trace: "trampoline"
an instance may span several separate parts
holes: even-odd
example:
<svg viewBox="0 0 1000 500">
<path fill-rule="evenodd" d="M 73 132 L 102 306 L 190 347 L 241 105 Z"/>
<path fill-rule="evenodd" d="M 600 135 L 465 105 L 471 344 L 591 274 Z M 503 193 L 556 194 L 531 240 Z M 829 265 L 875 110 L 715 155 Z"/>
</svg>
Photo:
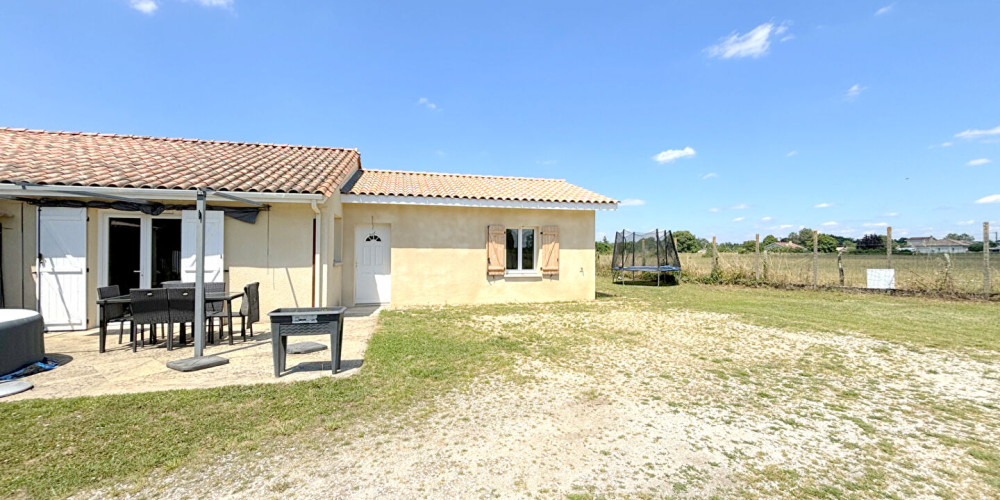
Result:
<svg viewBox="0 0 1000 500">
<path fill-rule="evenodd" d="M 655 273 L 657 286 L 661 285 L 661 278 L 666 275 L 668 280 L 676 280 L 681 270 L 679 258 L 671 231 L 656 229 L 645 233 L 637 233 L 625 230 L 616 233 L 611 267 L 613 282 L 625 284 L 625 276 L 627 272 L 631 272 L 631 281 L 636 281 L 636 273 Z"/>
</svg>

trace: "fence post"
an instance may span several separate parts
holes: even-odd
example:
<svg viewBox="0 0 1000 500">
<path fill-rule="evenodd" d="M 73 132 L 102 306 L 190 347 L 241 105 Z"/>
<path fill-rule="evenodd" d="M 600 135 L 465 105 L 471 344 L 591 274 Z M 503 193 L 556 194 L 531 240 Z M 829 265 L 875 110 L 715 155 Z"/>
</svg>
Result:
<svg viewBox="0 0 1000 500">
<path fill-rule="evenodd" d="M 712 273 L 713 279 L 717 275 L 718 267 L 718 253 L 716 241 L 716 236 L 713 236 L 712 241 Z"/>
<path fill-rule="evenodd" d="M 892 247 L 893 243 L 892 236 L 892 227 L 888 225 L 887 230 L 887 258 L 888 268 L 891 269 L 893 268 L 892 261 Z"/>
<path fill-rule="evenodd" d="M 990 251 L 989 222 L 983 222 L 983 279 L 984 295 L 987 302 L 990 298 L 990 290 L 991 290 L 989 261 Z"/>
<path fill-rule="evenodd" d="M 818 288 L 818 232 L 813 230 L 813 287 L 814 289 Z"/>
<path fill-rule="evenodd" d="M 841 287 L 845 286 L 845 275 L 842 261 L 843 249 L 838 250 L 837 262 L 838 266 L 839 278 L 839 282 Z"/>
<path fill-rule="evenodd" d="M 755 258 L 754 267 L 755 281 L 760 282 L 761 277 L 760 274 L 760 237 L 758 232 L 755 236 Z"/>
</svg>

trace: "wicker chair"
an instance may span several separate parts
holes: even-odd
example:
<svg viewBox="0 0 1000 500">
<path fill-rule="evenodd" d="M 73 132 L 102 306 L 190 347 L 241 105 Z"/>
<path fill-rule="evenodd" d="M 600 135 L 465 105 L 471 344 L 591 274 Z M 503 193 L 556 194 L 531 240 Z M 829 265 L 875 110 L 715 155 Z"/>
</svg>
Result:
<svg viewBox="0 0 1000 500">
<path fill-rule="evenodd" d="M 213 340 L 215 337 L 215 320 L 219 319 L 219 340 L 221 340 L 223 333 L 222 325 L 224 325 L 228 315 L 225 302 L 217 301 L 213 302 L 206 302 L 205 307 L 205 316 L 208 322 L 209 330 L 209 335 Z M 221 293 L 226 291 L 226 285 L 222 282 L 208 282 L 204 284 L 206 294 L 211 293 Z"/>
<path fill-rule="evenodd" d="M 173 280 L 171 281 L 165 281 L 161 283 L 162 288 L 194 288 L 195 284 L 194 282 L 186 282 L 178 280 Z"/>
<path fill-rule="evenodd" d="M 180 341 L 182 345 L 186 343 L 186 323 L 194 323 L 195 315 L 195 288 L 180 288 L 174 287 L 166 289 L 168 301 L 168 308 L 169 324 L 167 334 L 167 347 L 168 351 L 173 349 L 173 326 L 175 323 L 180 325 Z"/>
<path fill-rule="evenodd" d="M 108 304 L 103 307 L 106 323 L 116 322 L 120 323 L 119 344 L 123 343 L 122 342 L 125 321 L 132 321 L 131 315 L 126 304 Z M 98 287 L 97 292 L 99 299 L 103 299 L 120 296 L 120 287 L 117 285 L 102 287 Z M 106 331 L 102 334 L 106 335 Z"/>
<path fill-rule="evenodd" d="M 151 325 L 151 340 L 155 342 L 155 331 L 156 325 L 170 325 L 167 289 L 131 289 L 130 294 L 133 321 L 132 325 L 133 343 L 133 351 L 135 353 L 138 342 L 145 342 L 142 334 L 136 335 L 135 324 Z"/>
<path fill-rule="evenodd" d="M 241 332 L 243 340 L 246 341 L 246 331 L 249 326 L 250 337 L 253 337 L 252 324 L 260 320 L 259 301 L 259 282 L 254 282 L 244 286 L 244 295 L 241 301 L 241 305 L 239 313 L 241 320 Z"/>
</svg>

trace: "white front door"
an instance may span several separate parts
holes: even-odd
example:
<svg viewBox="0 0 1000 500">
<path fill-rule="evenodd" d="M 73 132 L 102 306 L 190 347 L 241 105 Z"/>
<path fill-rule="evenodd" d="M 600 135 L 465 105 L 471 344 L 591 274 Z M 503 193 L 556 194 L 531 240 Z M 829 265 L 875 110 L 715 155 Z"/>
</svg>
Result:
<svg viewBox="0 0 1000 500">
<path fill-rule="evenodd" d="M 374 304 L 389 303 L 391 294 L 391 262 L 390 227 L 387 223 L 363 226 L 359 225 L 356 229 L 355 239 L 356 243 L 355 260 L 355 304 Z"/>
<path fill-rule="evenodd" d="M 85 208 L 49 207 L 39 207 L 38 212 L 38 259 L 37 263 L 38 279 L 38 307 L 48 330 L 77 330 L 86 328 L 86 231 L 87 213 Z"/>
<path fill-rule="evenodd" d="M 224 261 L 223 257 L 224 237 L 224 212 L 215 210 L 207 210 L 205 225 L 205 253 L 204 282 L 224 282 Z M 197 210 L 184 210 L 182 214 L 181 243 L 181 281 L 196 282 L 196 233 L 198 225 Z"/>
</svg>

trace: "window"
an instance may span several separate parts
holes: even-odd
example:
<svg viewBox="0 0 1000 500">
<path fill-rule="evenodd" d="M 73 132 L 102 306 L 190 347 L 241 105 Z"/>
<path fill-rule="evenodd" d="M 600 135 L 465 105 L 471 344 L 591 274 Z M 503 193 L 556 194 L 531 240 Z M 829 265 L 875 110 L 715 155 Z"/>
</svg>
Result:
<svg viewBox="0 0 1000 500">
<path fill-rule="evenodd" d="M 536 252 L 535 239 L 535 229 L 531 228 L 510 228 L 506 230 L 506 269 L 508 273 L 530 273 L 535 271 Z"/>
</svg>

